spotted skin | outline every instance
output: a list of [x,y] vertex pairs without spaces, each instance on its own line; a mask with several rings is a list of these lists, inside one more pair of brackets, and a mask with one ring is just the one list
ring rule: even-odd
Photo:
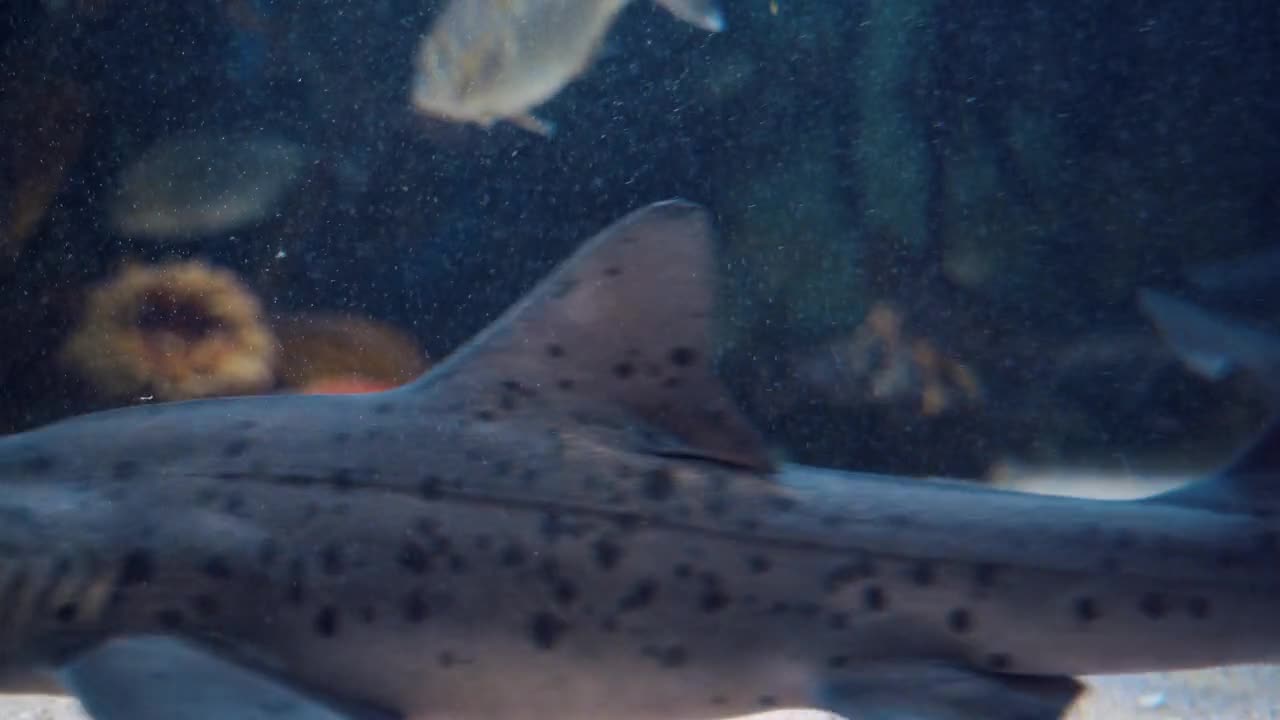
[[966,485],[775,464],[714,378],[709,337],[714,271],[709,219],[698,206],[673,201],[642,209],[605,230],[476,340],[413,385],[373,395],[240,398],[143,407],[85,416],[0,441],[0,680],[8,690],[49,689],[48,676],[60,670],[102,720],[123,716],[91,689],[104,662],[91,662],[102,642],[160,634],[340,708],[376,708],[382,718],[713,718],[783,707],[819,707],[857,718],[1057,718],[1079,692],[1074,675],[1275,661],[1280,653],[1280,549],[1272,509],[1249,494],[1273,473],[1276,433],[1269,434],[1225,476],[1150,501],[1116,502],[1044,497]]

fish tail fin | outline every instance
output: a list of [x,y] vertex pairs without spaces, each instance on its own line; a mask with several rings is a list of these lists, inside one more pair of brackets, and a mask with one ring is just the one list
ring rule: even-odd
[[1207,478],[1156,496],[1152,499],[1160,502],[1191,506],[1215,508],[1235,512],[1267,511],[1280,509],[1280,416],[1272,419],[1263,431],[1234,457],[1223,469]]
[[720,32],[726,27],[723,14],[715,0],[655,0],[656,3],[664,8],[675,17],[710,32]]
[[1270,376],[1280,364],[1280,339],[1235,320],[1218,315],[1193,304],[1152,289],[1141,289],[1138,295],[1139,306],[1152,322],[1181,362],[1193,372],[1211,381],[1221,380],[1239,369],[1252,373],[1261,381],[1270,385],[1275,382]]

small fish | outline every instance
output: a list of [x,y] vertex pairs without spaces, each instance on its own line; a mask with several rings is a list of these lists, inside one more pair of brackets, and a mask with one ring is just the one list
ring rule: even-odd
[[373,394],[264,396],[151,405],[89,415],[0,439],[0,690],[73,693],[95,720],[421,720],[427,718],[697,720],[802,706],[880,720],[1055,720],[1081,695],[1080,675],[1280,661],[1280,421],[1223,470],[1178,489],[1134,501],[1103,501],[1001,491],[966,483],[857,473],[775,462],[716,376],[711,339],[716,262],[709,211],[672,200],[643,208],[605,229],[474,340],[408,386]]
[[[487,128],[501,119],[547,137],[554,131],[551,124],[532,115],[532,109],[549,100],[590,66],[615,18],[630,0],[453,0],[443,10],[419,47],[411,96],[414,107],[423,114],[457,122],[475,123]],[[714,33],[724,29],[724,19],[712,0],[654,0],[678,18]]]
[[228,232],[265,219],[302,177],[308,160],[306,151],[299,145],[279,137],[260,133],[226,136],[209,131],[166,138],[147,150],[121,174],[107,212],[111,227],[118,234],[134,238],[162,241],[179,241]]
[[1139,306],[1156,327],[1172,350],[1189,370],[1211,381],[1219,381],[1238,371],[1246,371],[1280,397],[1280,337],[1246,325],[1236,320],[1220,316],[1188,302],[1153,289],[1141,289],[1139,293]]

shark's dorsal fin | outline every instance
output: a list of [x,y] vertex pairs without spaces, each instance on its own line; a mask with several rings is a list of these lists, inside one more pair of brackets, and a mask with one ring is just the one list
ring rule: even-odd
[[759,434],[740,413],[712,370],[711,319],[715,291],[714,238],[708,211],[695,204],[674,199],[637,210],[597,234],[511,309],[437,368],[404,390],[489,419],[524,411],[555,414],[583,425],[594,425],[647,438],[648,449],[728,463],[762,471],[773,469]]

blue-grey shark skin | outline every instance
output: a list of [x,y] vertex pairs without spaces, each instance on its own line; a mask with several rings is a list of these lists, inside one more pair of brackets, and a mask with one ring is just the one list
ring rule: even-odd
[[643,208],[604,230],[508,313],[443,364],[406,388],[364,396],[273,396],[156,405],[89,415],[0,440],[0,677],[9,691],[62,689],[76,694],[97,720],[252,718],[615,719],[718,718],[775,707],[821,707],[852,718],[951,720],[1058,718],[1081,690],[1073,675],[1280,661],[1280,541],[1275,477],[1280,433],[1274,428],[1220,476],[1152,500],[1122,502],[1043,497],[937,480],[908,479],[775,463],[714,378],[709,333],[716,273],[709,215],[696,205],[674,200]]

